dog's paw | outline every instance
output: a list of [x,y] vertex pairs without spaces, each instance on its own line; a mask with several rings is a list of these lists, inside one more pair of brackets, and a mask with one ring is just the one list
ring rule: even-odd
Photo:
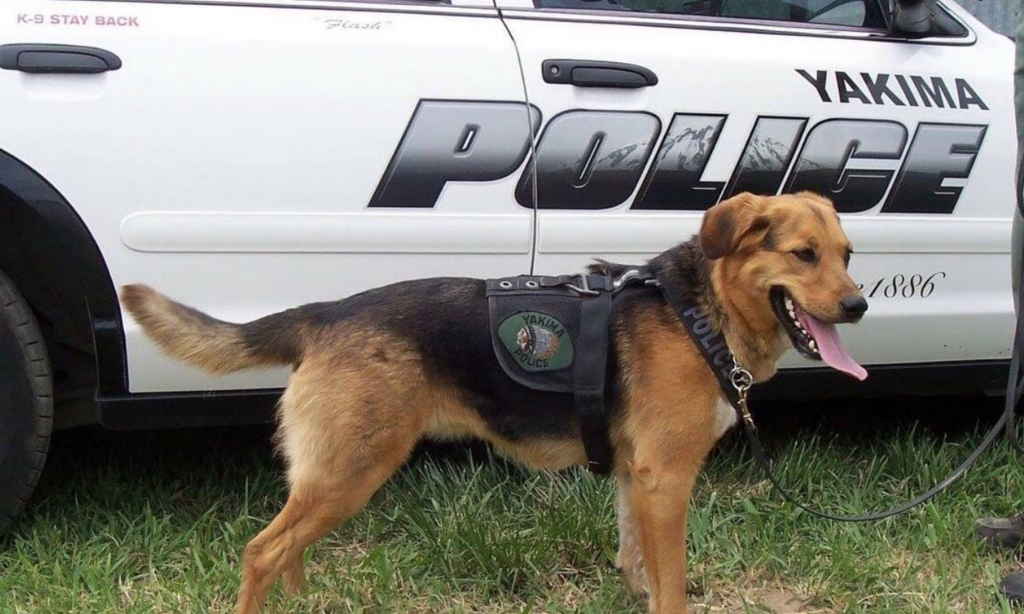
[[630,533],[624,537],[620,537],[620,546],[616,556],[615,565],[623,574],[634,593],[645,599],[649,597],[650,592],[641,551],[638,544]]
[[646,600],[650,599],[650,590],[644,569],[642,567],[632,571],[625,571],[623,572],[632,591],[640,597]]
[[616,559],[616,566],[623,574],[629,586],[633,592],[642,598],[648,599],[650,595],[649,585],[642,559],[638,556],[634,557],[624,557],[621,552]]

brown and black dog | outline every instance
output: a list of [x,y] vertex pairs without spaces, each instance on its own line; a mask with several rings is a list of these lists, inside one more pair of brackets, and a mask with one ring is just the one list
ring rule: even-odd
[[[219,374],[274,364],[295,367],[279,406],[279,443],[288,464],[289,497],[281,513],[246,547],[237,614],[257,613],[277,579],[291,595],[304,585],[303,552],[312,543],[357,513],[406,459],[420,439],[476,437],[534,468],[559,468],[587,463],[570,395],[538,392],[511,381],[499,365],[491,341],[484,281],[475,279],[439,278],[398,283],[330,303],[309,304],[243,324],[226,323],[174,302],[142,284],[123,287],[121,300],[152,339],[169,355]],[[660,292],[637,292],[615,303],[608,387],[618,495],[620,542],[617,563],[635,590],[649,593],[651,610],[661,614],[686,613],[686,534],[688,501],[706,454],[736,419],[715,377]],[[847,270],[852,249],[831,203],[818,195],[804,193],[769,198],[742,193],[708,210],[698,236],[651,259],[650,267],[668,272],[683,294],[701,306],[723,333],[739,362],[761,382],[773,376],[778,358],[790,347],[861,379],[866,374],[843,349],[833,324],[858,320],[868,306]]]

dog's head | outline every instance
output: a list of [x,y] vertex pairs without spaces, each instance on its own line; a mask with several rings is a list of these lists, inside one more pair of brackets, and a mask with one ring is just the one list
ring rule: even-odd
[[793,195],[763,197],[743,193],[720,203],[706,212],[700,233],[701,250],[708,259],[717,261],[721,276],[718,291],[723,302],[738,310],[742,318],[761,330],[774,326],[781,327],[794,347],[807,358],[824,361],[834,368],[863,380],[867,372],[845,352],[834,324],[859,321],[867,309],[867,302],[846,270],[853,250],[832,204],[828,199],[807,191]]

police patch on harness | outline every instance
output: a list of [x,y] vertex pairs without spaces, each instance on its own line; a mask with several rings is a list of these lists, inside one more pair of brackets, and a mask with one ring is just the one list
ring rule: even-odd
[[533,372],[558,370],[571,366],[573,358],[573,346],[571,337],[562,323],[551,315],[534,311],[522,311],[504,319],[499,326],[498,335],[505,349],[509,351],[519,366],[525,370]]

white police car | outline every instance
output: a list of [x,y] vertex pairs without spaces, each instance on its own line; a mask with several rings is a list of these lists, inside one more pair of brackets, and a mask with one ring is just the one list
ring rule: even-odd
[[636,262],[692,235],[705,208],[736,192],[818,191],[832,197],[856,246],[852,274],[862,282],[872,310],[846,344],[872,374],[865,386],[848,384],[792,356],[774,394],[829,394],[998,390],[1011,352],[1010,229],[1014,201],[1013,46],[954,4],[907,0],[906,7],[932,13],[916,35],[912,18],[895,23],[889,0],[160,0],[135,1],[5,0],[0,6],[0,407],[0,529],[19,512],[42,466],[51,427],[97,423],[117,429],[242,423],[267,420],[286,373],[277,370],[214,379],[160,355],[118,305],[115,287],[141,281],[226,320],[243,321],[305,302],[334,299],[404,278],[452,275],[483,277],[576,271],[594,257]]

